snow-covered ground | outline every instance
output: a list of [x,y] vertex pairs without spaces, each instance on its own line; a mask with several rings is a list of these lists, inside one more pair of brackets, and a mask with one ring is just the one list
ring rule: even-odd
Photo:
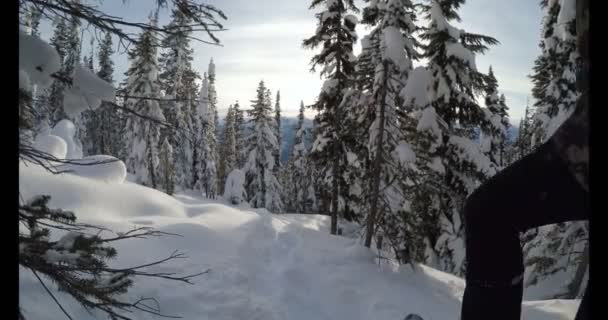
[[[270,320],[274,319],[389,320],[403,319],[407,313],[417,313],[429,320],[454,320],[459,318],[460,301],[464,287],[464,280],[422,265],[413,270],[408,266],[401,267],[385,262],[379,264],[375,255],[352,238],[328,235],[329,221],[327,216],[294,214],[272,215],[265,211],[227,205],[223,202],[203,199],[192,192],[179,193],[174,197],[130,182],[116,183],[119,179],[103,176],[103,172],[82,177],[71,174],[53,175],[38,167],[20,165],[20,192],[24,200],[39,193],[52,195],[51,206],[74,211],[82,222],[102,224],[120,232],[139,226],[151,226],[163,231],[182,235],[142,240],[129,240],[118,244],[119,256],[113,263],[118,266],[135,265],[166,257],[176,249],[186,252],[189,258],[160,265],[153,270],[176,271],[184,275],[210,269],[209,273],[201,276],[191,285],[156,279],[139,279],[128,296],[135,300],[141,296],[158,298],[162,313],[181,316],[185,319],[227,319]],[[20,303],[27,319],[66,319],[28,270],[20,269]],[[574,319],[579,300],[550,300],[525,303],[523,320]],[[95,319],[66,294],[56,293],[59,299],[75,319]],[[134,319],[157,319],[151,315],[134,313]],[[116,174],[116,170],[108,170],[108,175]]]

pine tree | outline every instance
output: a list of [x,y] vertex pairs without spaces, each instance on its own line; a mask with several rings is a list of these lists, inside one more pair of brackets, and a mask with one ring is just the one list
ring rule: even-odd
[[275,111],[276,134],[278,145],[278,149],[276,150],[275,161],[275,165],[278,171],[279,169],[280,171],[281,163],[282,140],[281,133],[281,116],[280,95],[280,91],[277,91],[274,111]]
[[367,140],[365,156],[369,157],[365,181],[370,181],[369,187],[365,189],[363,202],[369,203],[370,210],[366,218],[366,230],[365,245],[369,248],[377,226],[382,238],[387,240],[401,262],[409,262],[405,256],[406,230],[407,225],[404,220],[404,214],[401,209],[404,199],[399,180],[401,168],[406,166],[413,156],[410,145],[403,141],[397,121],[397,109],[400,99],[399,94],[405,84],[412,67],[412,60],[418,57],[416,50],[417,42],[412,35],[416,31],[414,7],[410,1],[392,0],[371,3],[364,11],[364,23],[374,27],[366,40],[366,47],[360,56],[361,62],[358,66],[362,73],[368,73],[364,78],[363,88],[368,91],[370,109],[367,114],[370,118],[368,132],[364,133]]
[[[209,109],[211,113],[210,124],[207,141],[209,145],[210,156],[214,159],[214,163],[218,165],[220,161],[218,149],[218,143],[217,139],[220,135],[219,117],[217,107],[217,95],[215,87],[216,74],[215,69],[215,65],[211,57],[208,67],[209,87],[208,93]],[[215,184],[213,188],[213,198],[220,187],[215,171],[212,178]]]
[[226,115],[223,129],[222,146],[220,149],[220,162],[218,170],[218,177],[221,188],[219,192],[223,194],[223,190],[228,174],[237,168],[237,155],[236,142],[235,119],[234,107],[230,106]]
[[247,154],[246,155],[245,136],[246,132],[244,115],[242,110],[240,108],[238,101],[236,101],[233,107],[234,115],[234,124],[236,147],[237,152],[236,157],[237,168],[242,168],[244,165]]
[[486,119],[490,124],[483,133],[482,146],[482,150],[496,166],[500,168],[504,166],[504,156],[507,139],[507,134],[509,126],[508,113],[508,108],[506,105],[504,94],[499,96],[498,87],[498,83],[490,65],[487,81],[487,85],[485,91],[485,102],[486,108],[483,109]]
[[355,30],[356,18],[347,12],[352,11],[357,11],[353,0],[313,0],[310,9],[324,6],[323,10],[317,14],[318,26],[314,35],[303,41],[303,47],[313,49],[322,45],[322,50],[311,59],[312,69],[319,65],[324,67],[320,74],[326,78],[321,92],[313,107],[318,111],[316,118],[317,123],[315,143],[312,150],[312,155],[316,162],[316,166],[327,183],[331,184],[330,193],[321,193],[325,197],[329,196],[331,207],[331,234],[336,234],[339,205],[340,183],[344,165],[343,161],[344,153],[342,142],[342,119],[348,112],[340,108],[344,92],[352,78],[354,71],[354,64],[356,59],[353,54],[353,45],[357,38]]
[[[62,119],[68,118],[63,110],[63,95],[66,85],[63,81],[54,81],[48,92],[48,100],[47,109],[44,122],[48,122],[49,126],[53,126]],[[67,76],[68,72],[65,67],[65,61],[68,54],[70,42],[69,39],[69,30],[65,19],[60,18],[55,21],[54,25],[55,27],[53,35],[50,40],[50,44],[55,48],[59,56],[60,61],[62,64],[62,69],[60,73]]]
[[576,89],[576,73],[579,55],[576,45],[576,39],[575,0],[551,1],[541,1],[541,7],[547,11],[542,23],[542,30],[540,47],[541,53],[535,62],[534,73],[531,77],[534,84],[533,96],[536,100],[534,105],[536,109],[535,118],[533,146],[538,146],[548,139],[569,116],[573,111],[579,94]]
[[174,171],[173,164],[174,166],[173,155],[173,149],[169,142],[166,136],[160,148],[160,152],[159,157],[160,158],[159,165],[160,179],[162,188],[167,194],[172,195],[174,191]]
[[209,198],[215,198],[217,194],[217,172],[215,150],[216,144],[214,122],[214,114],[209,101],[209,83],[206,72],[203,78],[203,82],[199,98],[199,106],[197,111],[199,115],[198,126],[200,130],[198,146],[198,153],[199,157],[197,171],[198,180],[194,187],[201,190],[204,195]]
[[[120,110],[115,110],[110,107],[107,102],[102,102],[102,106],[96,110],[97,116],[97,121],[94,132],[97,134],[92,135],[94,150],[93,154],[103,154],[112,155],[116,157],[122,158],[124,147],[124,138],[125,118]],[[112,48],[112,37],[111,33],[106,33],[104,38],[100,44],[98,51],[98,77],[109,83],[114,83],[113,75],[114,71],[114,63],[111,57],[114,52]]]
[[42,14],[38,7],[33,5],[28,7],[27,11],[24,17],[25,21],[26,33],[31,34],[29,35],[40,37],[39,27]]
[[[422,8],[430,23],[421,36],[428,43],[424,48],[423,57],[428,59],[427,74],[430,82],[427,86],[426,101],[419,101],[424,105],[414,112],[417,120],[410,127],[418,133],[414,142],[417,159],[418,174],[410,178],[419,185],[410,198],[409,208],[417,212],[414,216],[421,217],[427,235],[424,241],[428,247],[425,251],[430,258],[437,257],[436,266],[442,270],[458,274],[464,274],[464,256],[456,253],[464,252],[463,223],[461,208],[467,196],[475,189],[477,185],[495,172],[495,167],[470,138],[475,127],[487,128],[489,124],[481,107],[477,104],[476,95],[481,93],[486,87],[488,77],[477,71],[475,63],[475,54],[483,53],[489,45],[497,43],[495,39],[457,29],[450,24],[450,20],[460,20],[456,10],[465,2],[462,0],[434,0]],[[404,101],[411,101],[406,96]]]
[[[575,72],[580,58],[576,43],[575,0],[564,0],[560,1],[542,1],[541,6],[546,12],[542,25],[540,49],[541,53],[535,62],[534,72],[531,77],[534,84],[532,95],[536,99],[533,119],[526,124],[526,132],[522,133],[519,145],[521,156],[548,140],[557,129],[571,114],[580,94],[577,90]],[[542,298],[577,298],[584,287],[583,277],[588,265],[588,222],[569,222],[545,226],[525,233],[524,262],[526,273],[531,275],[525,284],[526,287],[537,285],[547,281],[551,283],[556,281],[554,277],[564,284]]]
[[300,111],[298,115],[298,123],[296,124],[294,141],[290,160],[289,158],[290,185],[283,185],[288,188],[292,195],[287,197],[294,206],[293,211],[300,213],[312,213],[316,204],[316,200],[315,193],[313,189],[313,176],[311,170],[313,169],[309,162],[308,155],[308,149],[306,146],[306,129],[304,126],[304,102],[300,102]]
[[193,80],[199,77],[192,67],[193,51],[190,46],[190,38],[192,31],[189,26],[192,22],[180,7],[172,9],[171,22],[167,25],[168,29],[176,31],[163,39],[161,44],[167,49],[160,56],[159,60],[161,72],[159,76],[161,87],[165,100],[161,105],[164,114],[171,127],[162,131],[163,136],[169,137],[169,142],[174,148],[174,153],[176,184],[181,188],[189,188],[194,187],[191,183],[193,174],[192,170],[194,141],[193,133],[194,129],[193,121],[195,116],[193,112],[194,100],[197,90]]
[[252,109],[248,110],[249,121],[252,125],[252,133],[247,137],[248,155],[243,170],[246,175],[246,189],[249,203],[255,208],[265,208],[271,212],[279,213],[283,211],[283,204],[281,200],[281,187],[274,173],[275,160],[273,152],[277,146],[277,141],[271,116],[272,108],[268,100],[268,92],[263,81],[260,81],[257,91],[257,95],[256,99],[251,101],[252,105]]
[[[151,31],[144,31],[140,36],[139,41],[135,47],[129,51],[130,67],[126,73],[127,79],[125,90],[128,96],[137,98],[128,98],[125,102],[125,107],[135,111],[139,114],[149,118],[164,121],[164,116],[157,100],[160,96],[160,86],[158,78],[157,53],[157,39]],[[160,128],[156,122],[130,115],[126,123],[126,163],[128,171],[134,175],[138,183],[155,188],[159,185],[158,162],[158,148],[160,144]],[[156,24],[156,18],[152,17],[151,23]]]
[[520,121],[517,139],[515,143],[515,153],[514,160],[520,159],[529,153],[532,149],[532,140],[533,116],[528,103],[525,109],[524,117]]

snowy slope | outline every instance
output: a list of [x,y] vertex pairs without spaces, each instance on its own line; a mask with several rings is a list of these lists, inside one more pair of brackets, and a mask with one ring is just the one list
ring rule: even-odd
[[[327,216],[290,214],[272,215],[263,210],[253,210],[243,206],[238,208],[202,199],[193,193],[178,194],[174,197],[130,182],[116,183],[68,174],[52,175],[37,167],[20,165],[20,193],[25,198],[42,193],[52,195],[51,205],[75,211],[81,221],[103,224],[122,232],[136,226],[153,226],[161,230],[182,235],[124,242],[118,245],[119,257],[114,263],[121,266],[139,264],[168,256],[175,248],[187,252],[189,258],[158,266],[156,270],[175,271],[185,274],[211,269],[209,273],[201,276],[193,286],[154,279],[139,279],[129,296],[134,299],[143,296],[158,298],[162,313],[181,316],[185,319],[249,319],[270,320],[274,319],[389,320],[402,319],[409,312],[419,313],[427,320],[457,320],[464,286],[463,280],[422,265],[413,270],[408,266],[400,268],[386,262],[379,264],[373,253],[365,249],[354,239],[328,235],[329,221]],[[20,269],[20,301],[28,319],[65,319],[61,312],[27,270]],[[524,320],[573,319],[579,301],[554,300],[538,302],[525,302]],[[76,319],[95,319],[66,295],[58,292],[58,297]],[[150,315],[133,314],[135,319],[156,319]]]

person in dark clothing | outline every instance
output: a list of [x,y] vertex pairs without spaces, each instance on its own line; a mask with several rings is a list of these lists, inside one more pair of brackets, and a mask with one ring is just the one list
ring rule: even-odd
[[[569,221],[588,220],[590,211],[589,190],[589,120],[588,73],[590,66],[588,51],[588,0],[577,0],[577,23],[578,45],[582,60],[581,72],[577,76],[577,86],[581,93],[574,112],[562,125],[550,139],[536,150],[495,175],[469,196],[464,207],[466,255],[467,263],[465,292],[463,298],[461,320],[520,320],[521,313],[524,267],[519,234],[529,229],[545,225]],[[589,283],[577,315],[576,320],[589,319],[588,309],[590,287]]]

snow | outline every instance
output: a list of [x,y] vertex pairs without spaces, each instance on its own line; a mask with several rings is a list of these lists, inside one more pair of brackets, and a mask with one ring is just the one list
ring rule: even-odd
[[19,72],[19,88],[29,92],[30,91],[32,91],[32,87],[31,82],[28,75],[24,70],[20,69]]
[[325,94],[330,95],[332,95],[336,89],[337,85],[339,84],[339,80],[337,79],[328,79],[323,83],[322,90]]
[[411,62],[407,57],[405,53],[405,49],[406,45],[405,40],[400,30],[393,26],[389,26],[382,29],[382,49],[383,59],[387,59],[393,62],[402,72],[411,69]]
[[445,168],[440,158],[438,157],[433,157],[430,164],[428,165],[429,169],[430,169],[440,174],[444,174],[445,172]]
[[223,197],[225,200],[232,204],[239,204],[243,202],[246,198],[246,192],[244,187],[245,183],[245,174],[240,169],[235,169],[229,173],[226,180]]
[[321,23],[325,23],[326,20],[336,17],[338,14],[338,12],[332,11],[324,11],[321,15]]
[[[357,239],[329,235],[329,216],[291,214],[273,215],[262,209],[253,210],[243,205],[236,207],[202,198],[194,192],[186,191],[172,197],[155,190],[127,182],[120,184],[108,183],[67,174],[53,175],[36,166],[20,166],[20,192],[25,199],[41,193],[52,195],[50,206],[75,211],[80,222],[101,224],[121,233],[137,226],[150,226],[162,231],[182,235],[145,239],[134,239],[115,243],[119,258],[108,265],[117,268],[147,263],[168,256],[175,248],[185,252],[188,258],[168,262],[149,270],[190,274],[210,269],[209,273],[194,279],[195,286],[154,278],[137,278],[134,287],[125,295],[129,299],[151,297],[157,299],[164,314],[178,315],[186,319],[294,319],[313,319],[388,320],[401,319],[409,313],[419,313],[424,319],[451,320],[458,317],[464,286],[464,280],[423,265],[399,267],[391,261],[378,261],[376,254],[362,246]],[[29,319],[65,319],[63,314],[28,270],[20,267],[19,291],[21,306]],[[526,320],[573,319],[580,300],[550,300],[524,303],[523,316]],[[50,288],[74,319],[102,319],[100,314],[90,314],[64,292],[60,292],[48,281]],[[65,253],[51,251],[49,259],[66,259]],[[147,314],[136,312],[128,315],[134,319],[151,319]],[[347,224],[346,233],[356,235],[357,226]]]
[[470,50],[466,48],[460,43],[456,42],[452,43],[446,43],[446,52],[447,56],[452,56],[457,58],[465,62],[471,68],[476,71],[477,71],[475,60],[475,56]]
[[71,161],[71,163],[62,165],[56,168],[60,171],[67,171],[72,174],[109,183],[123,183],[126,178],[126,167],[123,161],[108,155],[94,155]]
[[568,30],[568,23],[576,19],[576,0],[560,0],[560,9],[557,20],[556,25],[557,26],[556,30],[559,36],[565,41],[575,37]]
[[68,115],[75,116],[87,109],[95,110],[100,106],[102,101],[114,101],[115,97],[115,90],[113,86],[98,77],[89,69],[80,65],[77,65],[72,76],[72,85],[64,91],[64,109]]
[[459,39],[462,32],[462,30],[457,29],[447,22],[447,20],[443,13],[438,1],[432,1],[431,10],[431,19],[435,24],[437,30],[442,31],[447,30],[448,34],[454,39]]
[[24,80],[21,74],[27,75],[28,83],[35,85],[42,89],[49,87],[53,81],[52,74],[60,70],[61,66],[59,56],[54,48],[44,41],[37,37],[28,35],[20,31],[19,34],[19,58],[20,86]]
[[50,134],[45,133],[41,133],[36,136],[34,141],[33,148],[40,151],[47,153],[58,159],[62,159],[66,158],[68,146],[65,140],[58,136]]
[[396,146],[396,150],[400,164],[403,165],[410,163],[415,163],[416,159],[416,156],[409,143],[405,142],[406,141],[402,141]]
[[65,158],[70,159],[79,159],[83,156],[82,149],[80,143],[76,140],[75,135],[76,129],[74,125],[70,120],[64,119],[57,123],[53,129],[52,128],[51,134],[57,136],[61,138],[66,142],[67,146],[67,152]]
[[458,159],[462,159],[469,162],[473,163],[476,167],[490,177],[496,173],[496,168],[492,164],[488,157],[483,154],[479,148],[479,146],[467,138],[458,136],[451,136],[448,143],[456,147],[456,151],[458,155]]
[[417,131],[421,132],[422,131],[430,131],[436,137],[441,137],[441,131],[438,124],[438,116],[436,112],[434,107],[429,106],[423,110],[422,114],[418,122]]
[[411,103],[418,107],[423,107],[427,105],[429,101],[427,94],[427,87],[430,81],[430,75],[426,68],[419,66],[414,69],[410,74],[409,78],[405,86],[400,93],[401,96],[406,102]]

